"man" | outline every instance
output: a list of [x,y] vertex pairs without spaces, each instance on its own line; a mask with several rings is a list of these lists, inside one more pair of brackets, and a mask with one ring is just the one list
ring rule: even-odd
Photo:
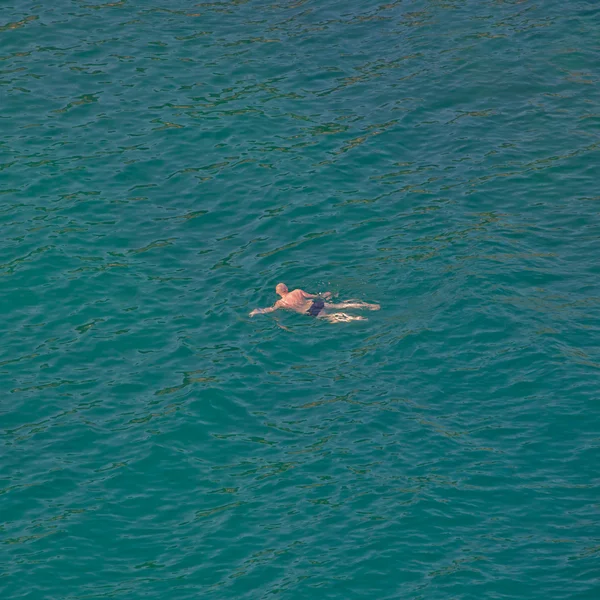
[[333,303],[325,302],[325,299],[331,298],[331,292],[326,292],[321,295],[310,294],[300,289],[296,289],[290,292],[285,284],[279,283],[276,287],[276,293],[282,297],[271,307],[260,309],[255,309],[249,314],[250,318],[257,314],[263,314],[273,312],[278,309],[286,309],[316,317],[323,318],[331,322],[344,322],[356,320],[365,320],[365,317],[359,316],[352,316],[342,312],[336,313],[328,313],[326,309],[351,309],[356,308],[360,309],[379,310],[380,304],[370,304],[359,301],[348,301],[340,303]]

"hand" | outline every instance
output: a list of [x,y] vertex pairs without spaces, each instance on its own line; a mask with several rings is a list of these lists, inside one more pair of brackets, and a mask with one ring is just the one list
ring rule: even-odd
[[249,313],[249,317],[253,317],[254,315],[258,314],[258,310],[256,309],[255,309]]

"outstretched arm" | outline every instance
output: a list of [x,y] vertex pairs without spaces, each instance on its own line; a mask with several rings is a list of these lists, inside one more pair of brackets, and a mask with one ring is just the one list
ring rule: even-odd
[[272,307],[264,308],[258,308],[249,313],[249,316],[252,317],[257,314],[264,314],[273,312],[279,308],[278,302],[276,303]]

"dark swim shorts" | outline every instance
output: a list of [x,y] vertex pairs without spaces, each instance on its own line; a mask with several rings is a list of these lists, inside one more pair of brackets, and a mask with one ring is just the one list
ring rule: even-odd
[[313,301],[313,302],[307,313],[308,315],[316,317],[323,310],[324,306],[324,301],[321,299],[317,299]]

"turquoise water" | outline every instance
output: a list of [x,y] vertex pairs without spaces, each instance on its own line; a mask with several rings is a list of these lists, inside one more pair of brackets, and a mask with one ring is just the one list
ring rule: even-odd
[[[600,198],[597,187],[600,138],[598,12],[594,2],[418,1],[158,2],[63,0],[47,3],[6,1],[0,8],[0,115],[1,330],[0,597],[8,599],[158,598],[413,599],[593,599],[600,593],[600,455]],[[382,304],[366,321],[336,325],[282,311],[249,319],[249,310],[272,303],[277,282]]]

